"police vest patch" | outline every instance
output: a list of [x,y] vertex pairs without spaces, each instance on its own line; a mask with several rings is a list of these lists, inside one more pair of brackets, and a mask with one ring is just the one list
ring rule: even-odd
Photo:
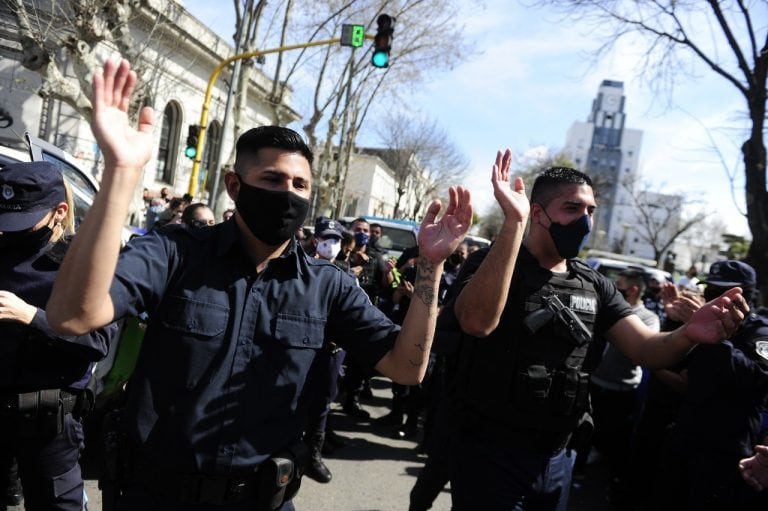
[[597,302],[595,297],[591,297],[575,295],[571,295],[569,308],[572,310],[592,314],[596,314],[597,310]]
[[768,341],[758,341],[755,345],[755,349],[757,354],[763,358],[767,360],[768,360]]

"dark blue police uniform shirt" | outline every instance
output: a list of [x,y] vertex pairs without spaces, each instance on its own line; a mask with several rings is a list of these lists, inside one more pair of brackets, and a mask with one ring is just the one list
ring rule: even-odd
[[759,437],[762,418],[761,414],[768,404],[768,319],[753,312],[746,317],[733,337],[729,340],[714,344],[700,344],[687,356],[688,385],[678,420],[678,430],[694,449],[700,449],[704,440],[709,451],[717,450],[726,453],[734,453],[741,457],[753,455],[753,445],[762,441]]
[[130,242],[120,257],[110,292],[117,318],[147,312],[150,317],[137,366],[129,386],[130,433],[144,461],[170,471],[226,474],[250,469],[299,438],[303,419],[303,386],[316,352],[331,338],[367,367],[373,367],[393,344],[400,329],[372,305],[356,281],[335,265],[307,256],[294,240],[282,256],[271,261],[259,275],[242,247],[234,219],[209,228],[166,227]]
[[82,389],[90,378],[92,364],[106,355],[110,338],[116,333],[117,327],[113,324],[89,334],[78,336],[65,336],[57,334],[49,327],[44,308],[49,297],[60,263],[49,255],[52,245],[46,244],[41,246],[3,247],[0,251],[0,289],[11,292],[39,309],[30,325],[9,321],[0,321],[0,392],[18,393],[57,388]]

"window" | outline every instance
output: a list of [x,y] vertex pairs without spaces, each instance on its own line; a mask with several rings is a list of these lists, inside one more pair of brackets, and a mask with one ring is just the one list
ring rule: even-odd
[[179,104],[173,102],[169,102],[164,109],[157,158],[157,164],[155,178],[156,181],[161,181],[170,184],[174,183],[176,159],[179,148],[179,138],[181,117]]

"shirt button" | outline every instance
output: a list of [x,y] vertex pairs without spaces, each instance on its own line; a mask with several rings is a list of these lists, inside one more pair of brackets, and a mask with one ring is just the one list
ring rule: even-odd
[[302,342],[304,343],[302,344],[306,344],[305,345],[310,343],[310,339],[308,337],[304,337]]

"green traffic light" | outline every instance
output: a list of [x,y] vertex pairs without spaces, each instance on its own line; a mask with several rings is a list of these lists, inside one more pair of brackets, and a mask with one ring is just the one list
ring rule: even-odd
[[372,63],[375,67],[382,68],[387,67],[388,63],[389,57],[388,53],[384,51],[375,51],[372,56]]
[[185,156],[193,160],[196,156],[196,151],[197,153],[196,147],[192,146],[188,146],[185,150]]

